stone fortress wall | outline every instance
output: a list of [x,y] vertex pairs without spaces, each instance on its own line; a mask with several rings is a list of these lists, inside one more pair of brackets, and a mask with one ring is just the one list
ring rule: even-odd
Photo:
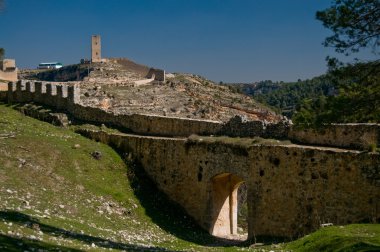
[[[131,154],[136,161],[141,164],[149,176],[168,197],[178,203],[205,229],[215,236],[223,236],[236,233],[237,225],[237,189],[242,182],[247,183],[247,192],[249,237],[264,235],[294,237],[308,233],[318,228],[321,224],[329,222],[340,225],[355,222],[380,222],[380,154],[362,151],[299,145],[264,145],[260,144],[247,146],[221,142],[209,142],[200,139],[194,140],[183,138],[191,134],[208,135],[255,136],[285,138],[289,136],[318,144],[328,144],[356,147],[352,144],[361,139],[363,145],[379,139],[379,125],[334,125],[332,129],[319,132],[309,130],[295,131],[285,122],[273,125],[260,122],[245,121],[242,117],[235,117],[226,123],[145,115],[117,115],[97,108],[87,107],[80,104],[80,90],[75,84],[26,81],[9,82],[7,96],[8,102],[36,102],[67,111],[76,118],[84,121],[107,124],[128,129],[132,132],[145,135],[112,134],[82,130],[82,134],[117,148],[125,154]],[[338,139],[333,142],[327,142],[329,137],[344,137],[343,141]],[[178,136],[182,138],[171,138],[163,136]]]
[[247,193],[249,237],[261,235],[296,237],[312,232],[325,223],[332,223],[336,225],[361,222],[378,222],[380,218],[380,155],[361,151],[293,145],[256,145],[245,147],[232,144],[173,138],[153,137],[122,134],[111,134],[101,131],[82,130],[81,134],[114,147],[126,155],[131,154],[142,166],[149,176],[169,198],[180,204],[204,229],[216,236],[223,236],[236,233],[237,223],[237,189],[240,183],[245,182],[247,187]]
[[[8,86],[7,98],[9,102],[34,102],[44,104],[60,110],[68,111],[71,115],[80,120],[96,123],[101,123],[126,129],[132,132],[139,134],[162,136],[173,136],[186,137],[192,134],[205,135],[221,135],[235,137],[259,137],[281,139],[289,139],[298,143],[327,146],[357,149],[368,149],[372,145],[380,145],[380,124],[339,124],[331,125],[319,131],[311,129],[300,130],[294,129],[288,121],[283,121],[276,124],[267,123],[260,121],[246,121],[243,117],[237,116],[225,123],[214,121],[169,117],[153,115],[133,114],[116,114],[97,108],[84,106],[80,104],[80,88],[74,84],[65,82],[61,83],[31,81],[21,80],[17,82],[10,82]],[[5,98],[4,92],[0,97]]]
[[220,130],[222,125],[220,122],[198,120],[174,118],[158,116],[134,114],[130,115],[119,115],[105,111],[99,108],[84,106],[80,104],[80,90],[76,84],[71,84],[66,82],[58,83],[31,81],[26,81],[21,81],[8,83],[7,101],[11,103],[19,103],[34,102],[50,106],[59,110],[64,110],[68,112],[77,119],[89,122],[98,123],[103,123],[109,125],[123,128],[135,133],[142,134],[166,136],[187,136],[191,134],[210,135]]

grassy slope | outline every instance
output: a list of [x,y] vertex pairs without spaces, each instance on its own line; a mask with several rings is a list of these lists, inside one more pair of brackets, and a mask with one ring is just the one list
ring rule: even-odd
[[[186,250],[203,251],[216,250],[242,250],[243,248],[231,247],[221,248],[220,242],[197,228],[179,208],[170,204],[162,194],[156,192],[154,186],[148,182],[139,168],[132,165],[128,167],[116,152],[107,146],[91,141],[65,129],[55,127],[47,123],[23,116],[12,109],[0,104],[0,250],[18,251],[33,247],[51,250],[103,250],[107,249],[142,250]],[[352,225],[343,228],[337,227],[328,227],[295,242],[273,246],[260,247],[260,251],[276,250],[317,251],[327,247],[336,250],[340,248],[359,246],[380,246],[380,225]],[[100,160],[93,159],[90,152],[99,151],[103,154]]]
[[353,224],[346,226],[335,226],[323,228],[311,234],[296,241],[289,243],[284,248],[297,251],[373,251],[380,251],[380,224]]
[[[155,192],[151,184],[141,181],[132,169],[127,169],[126,165],[117,153],[108,146],[91,141],[72,132],[25,116],[4,105],[0,105],[0,250],[32,246],[39,248],[57,247],[57,249],[68,248],[87,250],[93,247],[98,249],[111,248],[132,250],[147,249],[189,249],[194,247],[198,250],[202,249],[196,244],[217,244],[216,240],[198,229],[185,216],[181,211],[171,207],[161,194]],[[90,155],[95,151],[100,151],[103,157],[98,161]],[[127,175],[128,171],[133,179],[131,184]]]

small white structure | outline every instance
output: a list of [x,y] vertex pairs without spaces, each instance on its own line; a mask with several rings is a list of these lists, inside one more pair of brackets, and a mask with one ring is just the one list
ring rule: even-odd
[[63,65],[61,63],[57,62],[50,62],[48,63],[40,63],[38,67],[38,69],[58,69],[62,67]]

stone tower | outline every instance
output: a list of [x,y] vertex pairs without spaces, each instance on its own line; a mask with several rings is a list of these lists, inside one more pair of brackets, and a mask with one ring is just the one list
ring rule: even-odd
[[101,39],[100,35],[94,35],[92,36],[91,53],[91,61],[94,62],[101,62]]

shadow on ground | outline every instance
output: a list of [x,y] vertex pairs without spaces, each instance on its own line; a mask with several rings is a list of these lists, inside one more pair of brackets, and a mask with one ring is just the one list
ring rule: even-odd
[[[158,247],[147,247],[116,242],[110,240],[70,231],[41,223],[38,219],[16,211],[0,211],[0,219],[22,225],[26,224],[31,228],[34,226],[38,225],[39,229],[44,233],[53,236],[76,240],[87,244],[91,246],[93,242],[97,247],[123,250],[130,251],[160,251],[171,252],[167,249]],[[40,248],[50,250],[75,251],[81,251],[73,249],[49,244],[40,241],[3,235],[0,235],[0,245],[8,249],[5,251],[12,251],[14,248],[16,252],[21,248]]]

